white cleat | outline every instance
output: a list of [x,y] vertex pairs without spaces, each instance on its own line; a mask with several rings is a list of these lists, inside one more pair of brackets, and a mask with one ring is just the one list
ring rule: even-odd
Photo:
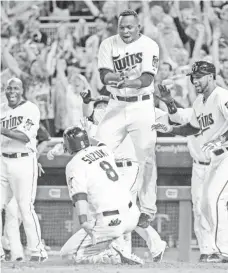
[[157,262],[158,263],[162,261],[165,250],[167,246],[167,243],[164,241],[162,241],[162,249],[159,253],[158,255],[157,253],[157,255],[153,257],[153,262]]
[[115,243],[112,243],[111,245],[112,247],[119,255],[122,263],[133,265],[143,265],[144,263],[144,261],[140,258],[135,255],[136,254],[130,253],[129,253],[124,250],[119,246]]

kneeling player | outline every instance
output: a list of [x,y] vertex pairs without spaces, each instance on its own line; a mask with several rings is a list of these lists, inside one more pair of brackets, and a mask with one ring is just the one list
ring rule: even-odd
[[[114,155],[104,145],[95,147],[90,145],[88,135],[84,129],[77,127],[73,127],[65,130],[64,135],[64,147],[68,152],[74,156],[67,165],[66,170],[66,177],[70,196],[76,209],[81,229],[72,236],[61,249],[61,256],[73,254],[76,262],[88,261],[93,257],[100,253],[104,250],[110,248],[120,255],[122,262],[126,262],[132,264],[143,264],[142,260],[126,250],[123,235],[127,234],[134,230],[138,222],[140,213],[136,205],[132,202],[129,190],[125,188],[115,163]],[[92,215],[92,219],[89,219],[88,215]]]

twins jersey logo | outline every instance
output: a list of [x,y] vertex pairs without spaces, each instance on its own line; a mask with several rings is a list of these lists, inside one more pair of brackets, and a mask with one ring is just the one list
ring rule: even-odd
[[133,69],[137,66],[138,63],[142,63],[142,59],[143,53],[141,52],[132,54],[126,53],[126,56],[122,58],[121,59],[119,54],[119,56],[112,56],[115,69],[118,72],[127,71]]
[[19,126],[22,122],[23,120],[23,116],[15,116],[17,117],[10,116],[7,120],[6,117],[1,119],[2,126],[5,128],[10,129],[16,129],[18,125]]
[[201,114],[201,115],[197,117],[197,119],[199,123],[201,130],[201,134],[207,130],[210,129],[211,125],[215,124],[214,123],[214,122],[213,118],[212,113],[211,113],[207,115],[205,115]]

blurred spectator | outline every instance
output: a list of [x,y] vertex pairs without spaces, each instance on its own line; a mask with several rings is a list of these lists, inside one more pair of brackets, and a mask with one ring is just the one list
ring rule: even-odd
[[31,63],[30,68],[30,73],[32,77],[32,79],[26,91],[26,98],[31,101],[38,105],[41,115],[41,121],[51,135],[53,137],[55,132],[54,127],[54,98],[48,77],[48,73],[44,62],[40,59],[36,59]]
[[224,60],[221,66],[220,72],[218,73],[217,78],[217,84],[222,87],[226,89],[228,89],[228,57],[227,60]]
[[[180,104],[186,107],[190,107],[196,96],[193,86],[185,75],[190,69],[193,62],[197,60],[206,60],[214,63],[216,67],[218,85],[227,88],[228,76],[228,1],[114,1],[110,0],[102,1],[85,0],[81,1],[52,1],[1,1],[1,47],[2,51],[1,72],[1,91],[3,91],[5,84],[10,77],[15,76],[22,78],[25,89],[25,95],[40,106],[42,117],[42,121],[53,136],[56,132],[60,137],[67,125],[78,121],[83,114],[81,106],[80,90],[89,89],[94,99],[100,94],[109,95],[105,87],[100,80],[97,67],[97,56],[100,43],[106,38],[117,33],[118,15],[122,10],[129,8],[136,10],[139,15],[142,32],[158,42],[160,49],[160,61],[159,70],[155,80],[155,92],[157,92],[156,84],[168,79],[172,81],[174,88],[172,89],[173,95]],[[59,23],[56,28],[51,22],[51,16],[58,16]],[[40,16],[45,16],[50,24],[45,25],[40,22]],[[70,15],[82,17],[75,24]],[[95,18],[87,20],[87,15]],[[159,102],[159,107],[164,107]]]

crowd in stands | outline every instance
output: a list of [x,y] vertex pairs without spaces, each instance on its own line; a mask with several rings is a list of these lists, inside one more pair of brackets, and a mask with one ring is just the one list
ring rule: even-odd
[[[22,79],[24,86],[25,98],[34,102],[39,106],[41,113],[41,120],[52,136],[61,136],[64,129],[69,126],[74,125],[83,117],[81,92],[86,89],[90,89],[93,98],[109,93],[100,81],[97,66],[97,55],[100,43],[106,38],[117,33],[118,15],[120,11],[129,8],[136,10],[139,15],[143,33],[156,41],[160,48],[160,58],[158,74],[155,80],[155,95],[157,91],[156,85],[168,79],[173,81],[172,94],[180,105],[184,107],[190,107],[195,99],[196,94],[189,78],[184,76],[190,69],[193,62],[200,60],[206,60],[214,63],[217,70],[217,84],[228,89],[228,1],[94,1],[90,0],[82,1],[56,1],[1,1],[1,50],[2,54],[1,63],[1,95],[2,103],[5,99],[4,90],[7,80],[14,75]],[[165,108],[161,101],[156,100],[156,105],[161,108]]]

